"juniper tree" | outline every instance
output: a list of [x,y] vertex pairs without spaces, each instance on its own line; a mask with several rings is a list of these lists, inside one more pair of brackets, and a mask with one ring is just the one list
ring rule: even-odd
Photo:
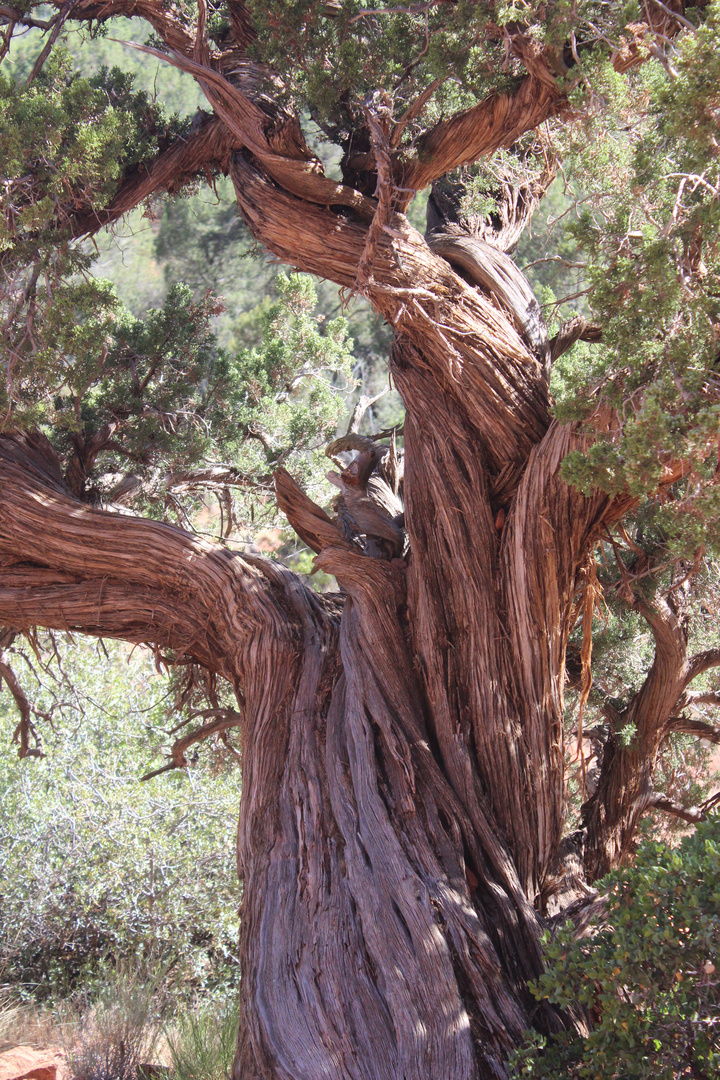
[[[206,4],[81,0],[1,8],[7,54],[14,34],[39,27],[47,41],[22,85],[3,75],[3,402],[0,614],[9,635],[41,626],[144,642],[233,686],[243,734],[244,772],[237,853],[244,887],[240,942],[242,1014],[235,1077],[499,1078],[527,1028],[550,1034],[589,1022],[580,1009],[537,1004],[526,984],[542,973],[541,939],[549,917],[578,912],[589,885],[631,853],[641,818],[653,807],[701,818],[653,786],[658,755],[673,731],[720,742],[719,729],[687,711],[717,701],[713,687],[695,681],[720,664],[720,649],[692,647],[687,585],[718,546],[718,74],[718,8],[670,3],[431,3],[369,10],[357,0]],[[352,430],[329,448],[340,463],[334,514],[327,513],[303,491],[300,450],[314,444],[316,402],[273,444],[253,408],[286,405],[285,388],[345,354],[344,327],[269,335],[265,349],[227,358],[213,349],[206,332],[213,305],[178,289],[144,324],[127,320],[107,286],[93,279],[83,240],[147,200],[222,173],[230,176],[240,213],[255,240],[288,265],[365,297],[393,331],[388,370],[406,409],[401,443]],[[604,700],[595,787],[586,789],[579,831],[568,812],[563,719],[566,674],[590,694],[590,625],[598,591],[594,550],[613,551],[618,597],[646,622],[655,651],[640,687],[624,700]],[[275,561],[237,553],[158,519],[174,484],[218,481],[269,485],[272,472],[278,504],[340,592],[321,596]],[[188,124],[168,117],[117,70],[84,78],[53,45],[72,25],[98,36],[120,14],[145,19],[153,34],[140,48],[193,76],[208,102]],[[510,254],[557,174],[572,193],[574,210],[555,226],[559,252],[571,237],[583,264],[585,312],[549,330],[550,301],[542,308]],[[406,216],[416,194],[429,190],[428,231],[423,236]],[[258,457],[222,476],[206,470],[251,445]],[[288,285],[293,320],[309,316],[302,284]],[[568,657],[568,639],[579,617],[586,630],[580,655]]]

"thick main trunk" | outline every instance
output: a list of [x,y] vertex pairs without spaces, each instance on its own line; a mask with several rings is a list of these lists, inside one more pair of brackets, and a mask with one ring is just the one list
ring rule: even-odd
[[[391,372],[406,405],[405,516],[411,551],[405,562],[371,559],[346,540],[338,527],[284,479],[280,503],[344,592],[342,605],[327,604],[277,565],[232,555],[155,523],[77,508],[59,480],[45,475],[25,493],[33,512],[14,520],[30,457],[10,439],[1,458],[7,504],[0,512],[0,553],[7,557],[0,615],[7,617],[22,590],[39,598],[12,626],[63,625],[171,646],[228,677],[238,689],[244,721],[245,767],[238,850],[244,889],[241,942],[243,1016],[235,1080],[376,1080],[505,1078],[507,1056],[529,1026],[554,1031],[570,1021],[533,1000],[526,983],[541,972],[542,901],[547,896],[561,838],[563,806],[562,687],[564,655],[577,571],[608,504],[604,497],[586,500],[558,480],[559,464],[578,439],[548,420],[545,363],[531,352],[510,313],[455,274],[399,214],[373,239],[369,298],[396,329]],[[281,256],[348,286],[370,242],[367,225],[277,191],[248,155],[236,155],[231,167],[240,203],[256,234]]]
[[[506,43],[529,71],[512,92],[498,93],[431,128],[411,152],[389,147],[383,176],[380,147],[337,185],[305,146],[299,123],[269,98],[273,82],[243,55],[253,30],[241,4],[228,5],[236,49],[210,55],[201,3],[196,34],[168,5],[144,3],[126,9],[149,20],[177,65],[195,76],[217,115],[124,182],[107,209],[73,225],[76,235],[114,220],[141,200],[209,167],[228,169],[252,235],[283,261],[365,295],[396,332],[391,372],[405,402],[405,516],[411,551],[406,562],[372,560],[346,541],[337,527],[286,482],[282,497],[289,519],[344,589],[341,601],[322,601],[279,566],[228,552],[164,526],[82,508],[44,458],[45,446],[0,439],[0,618],[14,631],[41,624],[153,643],[226,677],[237,691],[245,728],[244,788],[237,845],[245,896],[240,941],[243,1011],[234,1080],[475,1080],[506,1077],[506,1056],[529,1026],[552,1032],[570,1021],[532,999],[526,981],[541,972],[542,909],[554,885],[564,812],[562,679],[576,577],[600,526],[616,512],[603,495],[587,500],[558,480],[561,460],[581,440],[549,421],[546,347],[523,331],[528,319],[454,273],[399,212],[413,193],[451,169],[510,144],[563,107],[553,54],[513,30]],[[645,758],[609,754],[600,793],[587,813],[596,868],[623,849],[660,736],[641,724],[656,696],[637,711]],[[68,477],[79,494],[93,457],[80,445]],[[109,5],[81,0],[72,17],[106,17]]]
[[397,1079],[505,1077],[507,1055],[528,1027],[555,1030],[567,1020],[534,1002],[525,985],[541,971],[539,892],[544,888],[560,838],[562,784],[560,719],[562,662],[574,571],[602,505],[578,498],[570,510],[557,471],[573,435],[551,425],[511,487],[498,485],[482,451],[471,399],[438,392],[430,365],[411,343],[399,341],[393,357],[394,376],[408,404],[405,481],[411,552],[407,564],[370,559],[345,539],[337,526],[287,481],[280,501],[345,592],[342,604],[320,599],[284,569],[262,559],[244,558],[158,523],[84,507],[72,498],[41,443],[1,440],[0,619],[19,631],[38,623],[158,643],[222,673],[238,687],[244,719],[245,771],[238,849],[245,886],[241,936],[243,1018],[235,1080]]
[[556,474],[574,440],[571,431],[552,426],[513,478],[500,484],[485,454],[471,395],[465,408],[453,394],[439,391],[430,362],[406,339],[397,342],[392,361],[393,377],[406,402],[405,493],[411,552],[406,566],[369,559],[347,542],[329,520],[283,480],[280,502],[298,531],[319,553],[318,566],[335,575],[346,595],[337,638],[305,617],[302,655],[284,706],[271,725],[248,720],[246,794],[239,839],[246,896],[242,920],[243,992],[245,1022],[234,1074],[237,1080],[258,1076],[284,1080],[504,1077],[506,1057],[528,1027],[555,1031],[569,1021],[532,1000],[526,982],[541,972],[541,893],[546,896],[561,837],[563,806],[562,675],[576,574],[605,501],[571,497]]
[[298,1080],[320,1077],[373,1079],[505,1077],[505,1058],[529,1025],[559,1026],[557,1017],[537,1017],[524,981],[540,971],[539,946],[540,922],[523,891],[509,851],[488,809],[476,798],[472,819],[438,762],[421,682],[413,664],[404,626],[406,572],[366,558],[338,544],[324,549],[318,563],[336,576],[348,593],[338,631],[320,626],[309,608],[303,616],[304,648],[290,697],[271,725],[250,719],[240,846],[246,894],[242,917],[243,993],[246,1020],[234,1073],[237,1080],[258,1076]]
[[[547,421],[542,366],[526,351],[508,317],[448,272],[432,295],[433,256],[408,232],[426,307],[436,309],[438,322],[404,313],[391,367],[407,408],[405,489],[410,558],[386,562],[363,555],[287,478],[280,497],[288,516],[344,590],[342,604],[321,600],[285,570],[264,560],[240,557],[157,523],[81,507],[43,457],[44,448],[8,438],[1,444],[0,618],[17,630],[40,623],[158,643],[224,674],[238,689],[244,721],[244,790],[238,844],[244,891],[241,939],[243,1017],[235,1080],[374,1080],[505,1077],[507,1056],[529,1026],[554,1031],[569,1021],[533,1000],[526,983],[541,972],[542,894],[546,894],[562,832],[561,678],[576,572],[607,502],[574,495],[558,478],[559,464],[576,437]],[[494,428],[482,371],[509,355],[494,389],[518,409]],[[404,304],[387,283],[383,303]]]

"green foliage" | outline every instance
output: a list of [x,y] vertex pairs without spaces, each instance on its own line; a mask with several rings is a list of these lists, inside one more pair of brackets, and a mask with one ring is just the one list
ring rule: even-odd
[[[155,153],[160,142],[174,137],[182,130],[176,119],[168,119],[146,93],[132,90],[132,78],[115,68],[85,79],[73,70],[67,52],[55,50],[30,86],[19,86],[0,72],[0,145],[8,179],[1,195],[0,261],[5,281],[1,308],[3,349],[8,375],[0,391],[0,408],[5,424],[57,431],[62,451],[68,451],[68,439],[93,436],[98,426],[111,421],[126,430],[129,415],[145,416],[131,451],[142,464],[167,425],[168,404],[180,409],[187,401],[190,383],[197,389],[210,374],[208,320],[217,308],[206,299],[202,305],[188,305],[189,294],[178,289],[170,295],[162,313],[153,313],[143,331],[121,308],[108,282],[90,277],[92,258],[70,240],[72,215],[92,214],[109,202],[121,175]],[[144,388],[130,370],[147,361],[148,384]]]
[[[230,180],[219,178],[212,192],[207,187],[166,202],[158,223],[154,251],[169,285],[178,280],[190,285],[196,303],[208,289],[221,296],[225,311],[214,323],[220,344],[230,352],[260,347],[265,317],[272,302],[273,282],[276,271],[270,259],[255,248],[252,238],[230,201],[234,198]],[[357,380],[363,393],[374,396],[387,386],[387,360],[391,339],[389,328],[376,316],[363,297],[343,302],[336,287],[328,281],[315,282],[319,310],[329,321],[341,316],[347,321],[348,334],[353,340],[353,380]],[[402,422],[402,405],[395,391],[382,398],[368,418],[378,430]],[[119,290],[125,285],[122,267],[107,267]]]
[[[219,305],[208,297],[196,305],[185,286],[172,288],[162,309],[150,311],[144,321],[134,318],[121,306],[109,281],[71,276],[51,289],[37,288],[34,348],[17,357],[12,382],[0,388],[0,405],[7,422],[28,427],[44,426],[51,434],[59,452],[69,458],[77,449],[79,438],[86,444],[105,427],[107,434],[97,448],[133,461],[138,472],[155,463],[162,454],[171,466],[182,435],[182,457],[187,466],[202,458],[211,442],[207,417],[213,414],[228,383],[228,361],[216,348],[210,322]],[[86,463],[92,468],[98,455]]]
[[161,107],[151,102],[146,93],[132,91],[133,78],[117,68],[86,78],[77,74],[66,51],[56,48],[32,84],[20,86],[0,71],[0,145],[8,182],[3,186],[0,252],[13,252],[18,260],[31,261],[51,242],[53,247],[65,236],[70,215],[98,210],[110,200],[120,175],[156,152],[159,141],[175,137],[182,129],[176,118],[166,118]]
[[[0,886],[0,980],[26,997],[62,996],[93,980],[102,984],[112,965],[159,965],[177,997],[236,980],[235,958],[239,893],[235,864],[235,825],[240,789],[239,770],[219,747],[191,761],[187,770],[163,775],[141,784],[138,777],[154,765],[153,752],[172,741],[167,732],[168,685],[146,652],[108,644],[110,661],[89,642],[80,641],[65,651],[62,666],[33,667],[41,681],[35,703],[52,717],[53,729],[43,729],[46,758],[18,761],[10,741],[17,718],[7,690],[0,699],[0,846],[4,854]],[[31,681],[30,665],[17,654],[13,658],[19,676]]]
[[[131,462],[139,503],[154,513],[164,513],[167,477],[188,476],[197,465],[225,459],[247,476],[251,491],[254,480],[266,484],[271,469],[281,462],[296,464],[309,480],[313,475],[312,455],[334,436],[352,385],[353,355],[344,317],[326,321],[314,312],[318,298],[308,278],[278,276],[278,301],[263,304],[255,316],[257,347],[231,353],[219,347],[211,325],[223,306],[207,293],[195,302],[188,286],[172,286],[163,305],[139,319],[122,307],[110,282],[88,277],[67,276],[48,290],[39,284],[36,291],[33,346],[17,357],[11,382],[0,388],[0,409],[11,426],[45,427],[64,461],[81,460],[88,486],[109,498]],[[67,259],[71,267],[84,258],[77,253]]]
[[[179,280],[191,287],[196,301],[207,291],[222,295],[227,313],[225,323],[229,330],[241,311],[249,312],[269,295],[277,269],[268,258],[256,250],[251,236],[237,212],[231,180],[219,177],[213,189],[205,187],[168,201],[163,206],[154,241],[154,254],[161,263],[168,288]],[[239,336],[220,330],[222,343],[241,347],[250,344]]]
[[172,1064],[173,1080],[225,1080],[230,1073],[236,1049],[239,1020],[239,1000],[227,998],[223,1003],[214,998],[194,1009],[182,1011],[166,1029],[165,1035]]
[[546,948],[548,968],[535,987],[536,995],[566,1008],[585,1007],[593,1020],[593,1029],[587,1037],[559,1036],[551,1041],[537,1040],[516,1057],[515,1075],[536,1079],[566,1076],[574,1080],[643,1080],[674,1080],[678,1077],[708,1077],[720,1075],[720,998],[717,966],[720,941],[720,818],[714,816],[674,850],[656,843],[643,846],[633,866],[614,873],[601,884],[607,895],[603,918],[589,934],[577,940],[571,927],[562,928]]
[[[31,85],[22,87],[0,75],[0,142],[12,181],[5,187],[0,257],[6,277],[2,315],[9,377],[0,389],[0,413],[6,426],[44,429],[68,466],[73,462],[89,497],[110,497],[130,472],[137,505],[155,514],[167,513],[166,477],[183,472],[183,484],[196,465],[222,461],[241,475],[251,498],[238,517],[254,517],[253,485],[266,488],[273,465],[295,462],[308,480],[314,474],[310,456],[334,435],[352,382],[350,345],[342,317],[325,322],[310,313],[317,300],[307,284],[279,285],[283,295],[277,304],[262,302],[271,276],[245,263],[244,281],[251,284],[255,311],[246,336],[257,345],[250,349],[229,330],[224,336],[233,353],[219,347],[214,328],[223,306],[210,295],[209,284],[222,285],[217,275],[195,272],[214,250],[224,259],[230,242],[238,239],[237,217],[213,218],[200,236],[195,263],[184,258],[183,269],[190,270],[191,288],[171,285],[161,307],[134,315],[123,307],[109,281],[90,276],[94,258],[70,239],[71,215],[99,211],[111,197],[119,178],[183,129],[176,119],[168,121],[144,91],[134,92],[132,76],[104,69],[87,79],[73,71],[68,52],[56,49]],[[181,214],[190,204],[181,201],[157,243],[170,275],[177,267],[173,256],[190,226]],[[180,505],[174,495],[169,502],[185,525],[202,506],[203,490],[193,490]],[[239,261],[228,261],[231,279]]]
[[[141,18],[112,18],[101,24],[92,23],[92,28],[67,22],[61,39],[64,48],[77,66],[87,77],[100,75],[103,70],[120,69],[133,79],[135,88],[142,91],[153,101],[160,99],[169,115],[190,116],[206,99],[193,79],[170,65],[124,45],[126,41],[145,42],[149,35],[148,24]],[[4,63],[16,85],[27,79],[46,40],[39,29],[31,28],[20,35],[16,34],[11,41],[7,59]]]
[[[692,573],[692,567],[669,557],[657,507],[648,502],[626,526],[630,532],[601,544],[595,552],[597,577],[603,592],[592,622],[592,685],[584,712],[584,764],[576,757],[580,657],[583,639],[582,621],[572,632],[568,648],[568,663],[575,685],[566,687],[566,738],[571,758],[566,762],[568,830],[582,827],[581,805],[594,790],[606,742],[611,732],[621,746],[631,746],[638,732],[623,714],[643,686],[655,659],[656,642],[645,618],[627,602],[626,585],[634,577],[636,594],[653,603],[658,594],[678,609],[687,637],[688,655],[694,655],[716,647],[720,569],[716,561],[707,560]],[[654,765],[653,786],[681,807],[697,807],[716,790],[720,776],[714,771],[712,749],[695,737],[674,733],[662,742]],[[682,834],[688,829],[684,821],[654,810],[644,817],[640,830],[645,837],[663,839]],[[714,727],[716,720],[712,699],[690,703],[685,714]],[[712,669],[692,682],[692,690],[711,695],[720,688],[718,673]],[[621,559],[625,577],[618,566]]]
[[[558,418],[583,421],[599,439],[586,454],[572,454],[564,464],[564,477],[587,493],[598,487],[612,494],[625,490],[639,497],[654,493],[670,461],[686,460],[685,481],[675,489],[662,514],[667,543],[679,554],[690,555],[702,545],[715,552],[720,542],[715,450],[720,429],[720,401],[717,383],[717,329],[720,324],[720,249],[718,245],[720,162],[715,136],[718,107],[716,68],[720,41],[719,8],[713,3],[696,33],[683,33],[669,52],[668,64],[648,63],[628,77],[620,77],[606,60],[596,56],[583,61],[583,94],[590,93],[591,109],[577,124],[560,134],[561,153],[575,189],[582,193],[582,204],[569,229],[587,261],[591,313],[603,328],[603,345],[565,361],[556,385]],[[608,405],[623,418],[610,435],[597,430]]]
[[236,434],[235,459],[245,471],[259,475],[280,464],[292,464],[294,472],[304,476],[309,483],[316,483],[327,465],[322,448],[336,433],[339,421],[346,411],[348,391],[352,388],[352,342],[347,335],[347,322],[342,316],[328,321],[316,312],[317,294],[312,280],[308,276],[279,274],[274,282],[279,299],[260,312],[261,341],[257,347],[241,350],[229,359],[230,387],[219,408],[218,423],[223,415]]
[[[338,142],[348,137],[353,120],[360,116],[362,99],[382,87],[390,96],[397,118],[434,76],[445,80],[424,118],[430,119],[473,103],[473,95],[493,84],[488,76],[501,67],[502,49],[485,30],[493,15],[481,6],[466,0],[448,7],[434,7],[420,10],[370,11],[358,0],[349,0],[328,14],[329,3],[318,0],[272,0],[261,4],[255,0],[247,6],[259,35],[254,48],[257,57],[285,74],[286,94],[300,110],[307,110],[318,124]],[[405,137],[418,133],[418,126],[410,124]]]

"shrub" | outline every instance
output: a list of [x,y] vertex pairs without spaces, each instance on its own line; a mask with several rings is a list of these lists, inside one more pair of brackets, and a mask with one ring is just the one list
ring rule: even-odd
[[[0,847],[3,865],[0,881],[0,983],[29,999],[39,1000],[71,994],[105,966],[140,958],[166,968],[177,993],[192,994],[237,980],[236,941],[240,893],[235,862],[235,840],[241,771],[210,746],[186,771],[168,773],[141,784],[138,777],[157,765],[156,748],[173,740],[166,735],[168,682],[156,672],[150,654],[107,643],[112,665],[87,641],[79,641],[62,659],[67,681],[58,686],[47,671],[35,699],[49,713],[58,700],[63,704],[53,712],[54,731],[44,726],[46,758],[18,760],[10,740],[17,720],[14,704],[5,690],[0,696]],[[30,686],[31,674],[14,657],[19,673]]]
[[110,981],[100,988],[91,1004],[85,999],[75,1006],[77,1022],[71,1026],[72,1035],[66,1042],[67,1061],[72,1080],[138,1080],[142,1075],[142,1066],[151,1061],[160,1030],[160,1024],[156,1012],[156,984],[141,971],[134,971],[128,966],[114,972]]
[[586,1038],[566,1034],[549,1041],[535,1039],[514,1061],[515,1076],[554,1080],[563,1075],[578,1080],[674,1080],[680,1076],[705,1080],[720,1075],[720,819],[716,815],[674,849],[654,842],[643,845],[633,865],[609,875],[600,886],[607,892],[604,914],[588,935],[577,939],[571,926],[565,926],[547,946],[548,969],[535,986],[535,995],[570,1009],[579,1001],[587,1010],[593,1026]]

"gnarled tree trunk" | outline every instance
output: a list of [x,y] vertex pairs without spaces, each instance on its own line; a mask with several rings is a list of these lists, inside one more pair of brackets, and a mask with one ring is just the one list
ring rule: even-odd
[[[578,438],[548,420],[546,369],[521,338],[509,312],[460,279],[397,214],[374,252],[372,299],[397,328],[390,370],[405,403],[405,518],[410,554],[390,561],[368,557],[283,474],[278,475],[278,500],[296,529],[318,553],[317,565],[336,576],[343,594],[333,602],[319,599],[291,575],[263,559],[242,558],[165,526],[80,505],[53,468],[50,448],[38,440],[5,439],[0,445],[3,483],[0,546],[4,559],[0,616],[11,628],[45,625],[158,642],[229,678],[238,691],[244,726],[244,782],[238,848],[244,891],[241,936],[243,1021],[234,1076],[289,1080],[506,1077],[506,1057],[529,1026],[552,1032],[572,1021],[533,1000],[525,984],[541,972],[542,909],[553,886],[563,821],[562,669],[577,578],[600,522],[614,512],[607,498],[585,499],[558,479],[559,463]],[[287,204],[277,227],[266,206],[265,220],[303,254],[308,268],[347,283],[363,251],[367,229],[345,226],[341,245],[300,243]],[[266,182],[241,159],[233,165],[239,195],[249,218],[253,186]],[[291,208],[306,231],[314,221],[301,205]]]
[[[162,524],[94,509],[77,501],[45,440],[15,436],[0,439],[0,620],[13,631],[41,625],[158,644],[229,679],[237,692],[245,745],[238,855],[244,890],[240,943],[243,1009],[234,1080],[475,1080],[506,1077],[506,1057],[529,1027],[552,1032],[577,1021],[533,1000],[526,982],[540,973],[544,907],[562,884],[559,860],[564,820],[563,688],[565,653],[581,571],[601,529],[628,508],[629,500],[579,495],[558,478],[562,459],[582,438],[548,418],[547,360],[516,311],[454,271],[399,212],[410,195],[448,170],[512,142],[559,110],[562,94],[531,48],[527,76],[512,94],[498,94],[430,130],[413,158],[397,155],[377,200],[326,178],[304,144],[298,125],[252,93],[252,64],[224,72],[204,55],[201,31],[195,40],[150,0],[145,5],[176,62],[199,78],[216,117],[125,185],[104,213],[76,225],[77,234],[116,218],[146,196],[210,165],[229,169],[243,216],[255,237],[285,262],[363,293],[395,330],[390,373],[405,403],[405,558],[375,559],[356,545],[282,473],[278,477],[279,504],[343,592],[331,600],[318,597],[293,575],[267,560],[240,556]],[[604,776],[587,813],[594,874],[616,859],[636,818],[638,762],[608,753]],[[690,678],[688,666],[654,695],[668,712]],[[73,8],[89,18],[106,9],[85,0]],[[648,731],[642,769],[657,750],[656,735]]]

